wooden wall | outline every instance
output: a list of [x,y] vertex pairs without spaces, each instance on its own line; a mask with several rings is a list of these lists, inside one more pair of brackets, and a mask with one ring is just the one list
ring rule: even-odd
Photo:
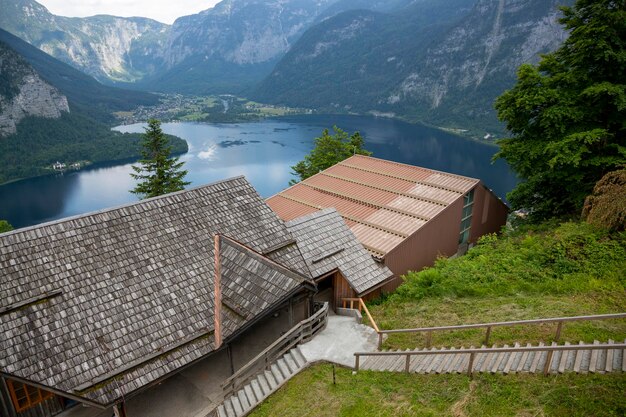
[[0,377],[0,417],[50,417],[60,413],[64,408],[62,404],[62,399],[55,395],[48,399],[30,408],[19,413],[16,412],[11,399],[5,378]]

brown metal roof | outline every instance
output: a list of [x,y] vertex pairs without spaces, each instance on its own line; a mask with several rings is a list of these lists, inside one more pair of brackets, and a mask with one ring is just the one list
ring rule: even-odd
[[333,207],[340,213],[353,232],[365,247],[375,256],[381,258],[452,203],[476,186],[480,180],[414,166],[359,155],[355,155],[283,191],[267,200],[271,208],[282,218],[288,221],[324,208]]

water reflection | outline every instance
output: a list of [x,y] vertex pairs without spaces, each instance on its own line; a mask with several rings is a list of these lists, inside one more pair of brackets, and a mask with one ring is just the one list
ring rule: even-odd
[[[501,197],[513,188],[517,180],[503,161],[491,165],[491,158],[496,148],[456,137],[434,129],[386,119],[349,116],[294,116],[284,119],[241,124],[165,123],[162,127],[165,132],[188,140],[189,152],[182,156],[191,186],[197,186],[230,177],[244,175],[264,198],[285,188],[291,178],[290,167],[299,161],[312,147],[314,137],[319,136],[322,130],[336,125],[349,132],[359,130],[365,139],[367,148],[377,157],[480,178]],[[132,171],[130,163],[116,165],[103,165],[79,172],[60,176],[29,179],[0,187],[0,219],[8,219],[16,228],[136,201],[137,197],[127,191],[134,187],[134,181],[129,175]],[[125,132],[144,132],[142,123],[117,128]]]

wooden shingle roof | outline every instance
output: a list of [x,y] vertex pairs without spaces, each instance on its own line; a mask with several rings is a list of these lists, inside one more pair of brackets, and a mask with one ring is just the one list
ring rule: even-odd
[[[109,404],[201,357],[214,350],[214,238],[216,234],[234,239],[243,245],[227,244],[220,258],[224,265],[222,283],[224,295],[243,309],[243,315],[236,320],[224,313],[224,339],[235,333],[238,328],[264,313],[268,306],[285,295],[295,286],[308,282],[307,278],[290,270],[305,270],[304,262],[287,227],[269,208],[243,176],[197,188],[143,201],[117,208],[84,215],[0,235],[0,373],[74,395],[97,405]],[[261,296],[240,301],[237,297],[248,292],[250,283],[264,283]]]
[[313,278],[320,277],[334,270],[339,270],[357,294],[361,295],[378,286],[393,277],[393,273],[385,266],[376,262],[360,243],[339,214],[335,209],[329,208],[309,214],[287,222],[287,226],[294,237],[298,241],[298,245]]

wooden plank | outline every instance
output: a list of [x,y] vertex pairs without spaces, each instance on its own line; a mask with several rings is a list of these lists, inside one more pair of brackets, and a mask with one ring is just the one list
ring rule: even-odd
[[[572,352],[564,351],[560,352],[562,353],[559,363],[557,371],[559,373],[564,373],[567,360],[569,356]],[[570,344],[569,342],[565,342],[565,346],[569,346]]]
[[[574,352],[574,360],[573,371],[579,374],[581,362],[584,354],[585,353],[581,350],[577,350],[575,351]],[[579,345],[583,345],[584,343],[583,341],[579,341]]]
[[[492,367],[491,368],[490,372],[493,373],[497,373],[500,366],[507,354],[508,353],[502,352],[497,355]],[[509,347],[506,343],[503,347],[507,348]]]
[[[589,367],[589,372],[594,373],[596,372],[597,363],[597,359],[599,351],[596,349],[592,349]],[[594,340],[593,344],[598,346],[599,342],[600,341]]]
[[[463,360],[466,355],[467,354],[455,354],[450,363],[447,370],[445,371],[448,373],[459,373],[458,370],[460,364]],[[462,345],[460,349],[465,349]]]
[[[442,355],[442,359],[438,366],[436,367],[434,373],[439,374],[443,372],[443,370],[449,361],[450,361],[452,354],[444,354],[446,355]],[[441,352],[446,351],[446,349],[442,347]],[[453,347],[452,349],[449,350],[453,350]]]
[[[512,371],[513,373],[520,372],[524,372],[524,366],[527,360],[530,353],[529,351],[524,351],[526,352],[522,352],[522,357],[521,357],[517,367]],[[527,343],[526,347],[531,347],[531,343]]]
[[[610,349],[606,351],[606,360],[605,371],[608,372],[612,372],[613,370],[613,362],[614,350]],[[614,344],[614,340],[609,339],[608,344],[610,345]]]
[[[530,374],[531,373],[536,373],[538,364],[542,354],[541,350],[534,353],[534,355],[533,360],[529,369]],[[544,342],[540,342],[538,346],[540,347],[544,346]]]
[[[505,374],[509,373],[515,359],[518,355],[518,353],[512,351],[503,369],[503,373]],[[520,347],[520,345],[517,341],[514,346],[516,348]]]

